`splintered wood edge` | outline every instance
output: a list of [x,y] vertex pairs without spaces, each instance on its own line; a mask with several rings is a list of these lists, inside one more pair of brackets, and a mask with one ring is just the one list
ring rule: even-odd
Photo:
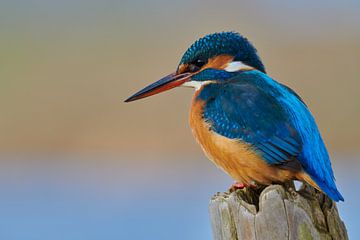
[[305,185],[297,192],[292,184],[288,184],[284,186],[280,185],[272,185],[267,187],[260,192],[246,189],[238,190],[233,192],[219,193],[212,197],[209,208],[214,238],[216,240],[228,239],[232,240],[249,239],[348,239],[346,229],[344,224],[339,217],[335,202],[310,187]]

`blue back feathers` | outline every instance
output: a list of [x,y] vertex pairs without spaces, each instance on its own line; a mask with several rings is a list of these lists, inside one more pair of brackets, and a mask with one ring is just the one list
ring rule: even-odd
[[274,95],[278,95],[277,90],[265,86],[262,88],[255,84],[253,79],[244,74],[239,82],[239,73],[230,80],[225,83],[211,84],[205,87],[204,90],[200,93],[199,98],[207,99],[204,111],[204,117],[210,124],[212,129],[216,132],[229,138],[242,140],[253,145],[255,150],[259,152],[269,164],[278,164],[283,167],[296,168],[292,170],[299,170],[300,165],[292,164],[287,164],[295,159],[301,150],[301,139],[290,123],[289,117],[282,106],[268,93],[272,90]]
[[[223,73],[216,73],[222,77],[221,81],[206,85],[197,97],[205,102],[203,116],[205,121],[209,122],[212,130],[219,134],[232,139],[237,139],[249,143],[265,160],[269,164],[294,170],[302,169],[311,176],[323,191],[335,201],[344,200],[336,188],[330,161],[328,154],[314,119],[306,106],[299,97],[290,89],[278,83],[260,71],[249,71],[233,73],[227,76]],[[211,70],[214,75],[217,70]]]
[[196,61],[201,60],[205,62],[210,58],[223,54],[227,54],[235,57],[234,61],[241,61],[246,64],[255,68],[262,72],[265,72],[265,68],[260,59],[254,46],[244,37],[237,33],[233,32],[222,32],[208,35],[198,40],[190,46],[181,59],[180,64],[188,64]]

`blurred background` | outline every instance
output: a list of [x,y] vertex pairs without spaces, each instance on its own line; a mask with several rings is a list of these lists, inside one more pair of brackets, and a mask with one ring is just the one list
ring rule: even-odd
[[345,202],[337,204],[351,239],[360,239],[360,230],[357,225],[360,209],[357,204],[360,194],[354,189],[360,182],[359,172],[360,142],[360,1],[355,1],[300,1],[203,1],[127,0],[115,1],[73,0],[55,1],[35,0],[27,1],[14,0],[0,2],[0,235],[0,239],[54,240],[71,239],[211,239],[211,232],[207,209],[210,198],[216,191],[225,191],[233,181],[209,162],[195,142],[188,126],[188,111],[193,90],[181,88],[141,101],[124,105],[123,100],[144,86],[175,70],[183,53],[192,42],[208,33],[232,30],[237,31],[248,37],[257,48],[266,66],[269,75],[294,89],[303,97],[315,116],[331,155],[338,186],[345,198]]

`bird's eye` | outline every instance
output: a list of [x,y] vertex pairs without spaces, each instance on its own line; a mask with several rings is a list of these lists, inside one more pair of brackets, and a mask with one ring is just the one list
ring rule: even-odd
[[200,68],[206,64],[206,61],[199,59],[196,60],[189,64],[189,71],[191,72],[195,72],[199,70],[200,70]]

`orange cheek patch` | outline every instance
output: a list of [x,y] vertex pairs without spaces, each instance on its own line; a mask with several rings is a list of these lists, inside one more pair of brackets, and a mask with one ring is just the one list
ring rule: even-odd
[[[220,69],[224,69],[227,67],[228,63],[232,62],[234,58],[233,56],[225,54],[222,54],[209,59],[207,63],[200,69],[200,71],[205,69],[208,68]],[[189,71],[189,64],[182,64],[178,66],[177,74],[179,74],[184,73]]]
[[209,59],[208,63],[202,68],[206,69],[204,68],[224,69],[226,67],[229,62],[233,61],[234,57],[230,55],[222,54],[224,55],[219,55]]
[[177,74],[179,74],[184,73],[188,71],[188,66],[189,68],[188,64],[183,64],[179,65],[177,72]]

